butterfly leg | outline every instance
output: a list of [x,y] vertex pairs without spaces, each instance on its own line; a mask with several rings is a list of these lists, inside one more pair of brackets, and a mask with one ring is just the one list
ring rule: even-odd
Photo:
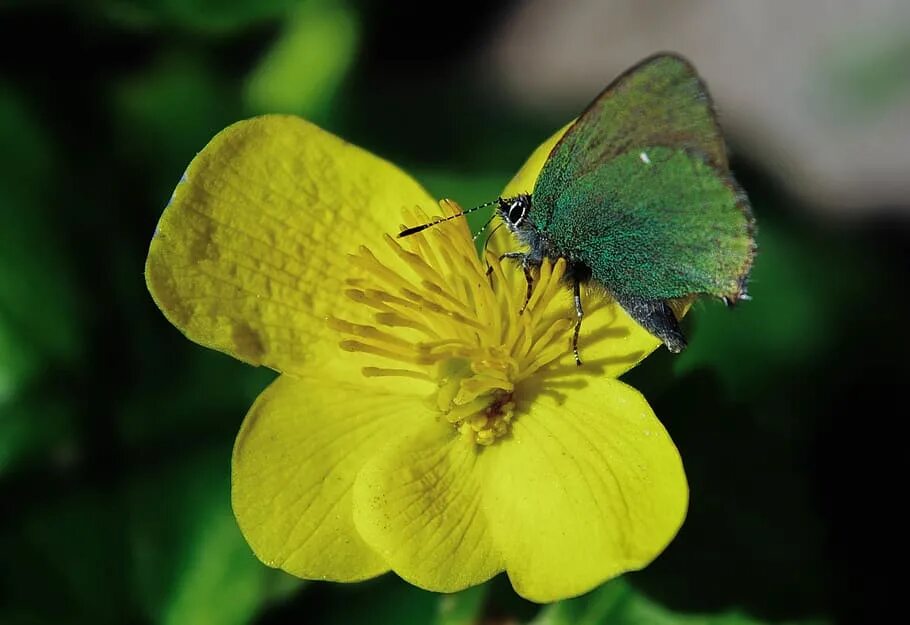
[[[529,303],[533,289],[533,276],[531,272],[532,261],[530,259],[528,254],[521,252],[509,252],[502,254],[499,258],[500,261],[506,258],[516,260],[520,260],[522,265],[527,285],[526,296],[524,303],[519,311],[519,315],[524,313]],[[488,274],[493,270],[490,267]]]
[[573,341],[573,351],[576,363],[577,366],[581,366],[582,362],[579,355],[578,342],[581,325],[584,315],[581,301],[580,284],[581,284],[579,280],[573,280],[573,287],[574,301],[577,320],[574,330]]
[[531,299],[533,287],[533,277],[530,269],[530,265],[527,255],[523,255],[522,265],[527,285],[525,300],[519,312],[521,316],[525,311]]
[[[498,259],[500,262],[505,259],[520,260],[524,263],[526,263],[527,254],[520,252],[507,252],[500,255]],[[487,277],[493,273],[493,268],[491,264],[487,264],[486,273]]]

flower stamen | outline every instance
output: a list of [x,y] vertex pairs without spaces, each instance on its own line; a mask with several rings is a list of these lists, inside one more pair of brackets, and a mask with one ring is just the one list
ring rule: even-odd
[[[520,314],[520,305],[524,302],[526,286],[523,274],[504,268],[497,256],[488,253],[484,262],[478,257],[465,221],[401,240],[383,236],[390,253],[381,257],[363,245],[351,259],[366,277],[348,280],[347,297],[371,310],[372,325],[331,318],[328,325],[341,334],[340,346],[344,351],[365,353],[403,365],[390,367],[372,366],[360,369],[365,377],[404,377],[435,382],[437,387],[429,402],[460,434],[485,447],[508,434],[521,381],[567,353],[573,319],[557,295],[565,272],[565,261],[542,263],[525,311]],[[447,216],[462,210],[453,202],[443,200],[439,205]],[[404,216],[411,224],[428,219],[418,210]],[[492,281],[488,277],[486,266],[492,269]]]

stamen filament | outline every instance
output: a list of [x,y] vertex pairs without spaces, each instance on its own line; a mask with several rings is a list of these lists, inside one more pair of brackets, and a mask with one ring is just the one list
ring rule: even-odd
[[[453,220],[450,224],[398,240],[386,234],[381,257],[363,246],[351,261],[366,276],[348,280],[347,298],[372,310],[373,326],[330,317],[329,326],[342,335],[340,347],[347,352],[359,352],[401,363],[401,367],[370,366],[360,369],[365,377],[400,377],[438,383],[429,403],[439,411],[440,417],[479,445],[488,446],[507,434],[514,416],[514,394],[520,391],[520,382],[567,352],[572,324],[556,295],[567,267],[563,259],[554,265],[545,260],[536,272],[530,299],[523,313],[519,314],[526,297],[526,282],[521,272],[508,275],[498,257],[488,252],[484,263],[477,255],[469,232],[464,221]],[[411,223],[430,219],[417,208],[404,217]],[[453,202],[444,201],[439,203],[444,215],[461,211]]]

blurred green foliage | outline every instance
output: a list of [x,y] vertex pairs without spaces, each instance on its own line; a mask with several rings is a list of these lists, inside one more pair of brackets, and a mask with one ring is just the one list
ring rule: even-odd
[[247,80],[244,97],[248,110],[254,113],[284,113],[301,115],[320,124],[329,118],[335,96],[354,61],[357,49],[359,26],[355,12],[337,2],[323,0],[304,4],[289,18],[282,32]]
[[824,110],[847,122],[853,121],[857,118],[873,118],[903,105],[901,99],[910,89],[910,77],[905,70],[910,57],[910,39],[906,34],[906,23],[894,23],[883,31],[858,33],[832,47],[831,52],[818,58],[817,84],[812,85],[814,102],[825,105]]
[[[531,625],[600,625],[607,623],[614,625],[762,625],[762,621],[737,612],[729,612],[709,615],[676,613],[661,606],[635,590],[632,586],[623,579],[617,579],[579,598],[567,600],[547,606],[532,620]],[[810,625],[813,621],[800,621],[804,625]]]
[[99,6],[100,12],[113,23],[121,27],[136,28],[178,29],[210,36],[227,35],[265,21],[279,19],[301,3],[297,0],[102,0]]
[[[534,146],[575,113],[555,110],[550,119],[526,119],[507,109],[460,67],[473,41],[489,32],[495,12],[482,2],[459,4],[427,34],[406,29],[383,5],[326,0],[100,0],[82,4],[0,4],[0,364],[0,551],[0,623],[373,623],[465,625],[469,623],[751,625],[774,623],[855,622],[878,602],[874,558],[854,538],[901,532],[878,508],[897,443],[867,426],[874,404],[908,369],[896,355],[906,308],[905,221],[850,229],[814,221],[752,163],[736,164],[758,214],[760,250],[751,289],[754,299],[731,311],[712,301],[698,304],[687,319],[692,346],[678,359],[660,351],[627,376],[649,398],[680,448],[691,483],[691,513],[679,537],[655,564],[576,599],[540,608],[517,598],[504,578],[450,597],[423,592],[391,576],[351,586],[298,581],[257,562],[239,533],[229,505],[230,448],[246,408],[274,375],[193,346],[162,318],[145,290],[142,274],[147,244],[163,206],[186,164],[214,133],[243,116],[269,112],[296,112],[408,168],[435,193],[469,206],[493,197]],[[20,42],[53,41],[60,51],[20,46]]]
[[8,85],[0,84],[0,145],[16,147],[0,151],[0,198],[0,355],[0,403],[13,398],[33,377],[45,362],[72,362],[78,355],[80,344],[78,295],[73,287],[59,231],[53,223],[56,198],[51,181],[62,179],[59,165],[55,160],[55,147],[45,127],[31,112],[29,103]]
[[[129,544],[135,568],[135,588],[144,614],[153,622],[172,624],[192,623],[233,624],[247,623],[266,602],[282,598],[303,584],[299,581],[263,566],[250,552],[231,515],[229,501],[229,478],[224,450],[208,450],[185,459],[181,459],[137,479],[127,492],[127,514],[131,520]],[[171,545],[172,549],[162,550],[160,545]],[[161,514],[164,501],[168,514]]]

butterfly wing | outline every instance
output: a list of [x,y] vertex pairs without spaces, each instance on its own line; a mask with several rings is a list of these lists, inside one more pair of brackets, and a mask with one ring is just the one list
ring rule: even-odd
[[677,55],[662,53],[644,60],[614,80],[587,108],[553,148],[537,180],[533,193],[535,208],[532,218],[539,230],[547,230],[558,197],[577,179],[624,152],[646,146],[666,146],[700,153],[705,162],[725,173],[728,167],[723,138],[705,86],[690,63]]
[[653,302],[700,293],[736,300],[744,294],[743,283],[752,263],[754,225],[748,203],[729,173],[723,138],[706,88],[690,63],[677,55],[661,54],[646,59],[619,77],[596,98],[552,150],[533,191],[532,221],[560,254],[589,266],[594,277],[617,295],[631,300]]
[[708,294],[736,301],[744,294],[744,280],[751,265],[753,253],[752,221],[744,195],[730,178],[721,174],[698,154],[661,146],[644,146],[618,156],[578,178],[559,196],[547,234],[553,246],[565,256],[590,268],[593,278],[610,289],[620,301],[660,301],[695,294]]

